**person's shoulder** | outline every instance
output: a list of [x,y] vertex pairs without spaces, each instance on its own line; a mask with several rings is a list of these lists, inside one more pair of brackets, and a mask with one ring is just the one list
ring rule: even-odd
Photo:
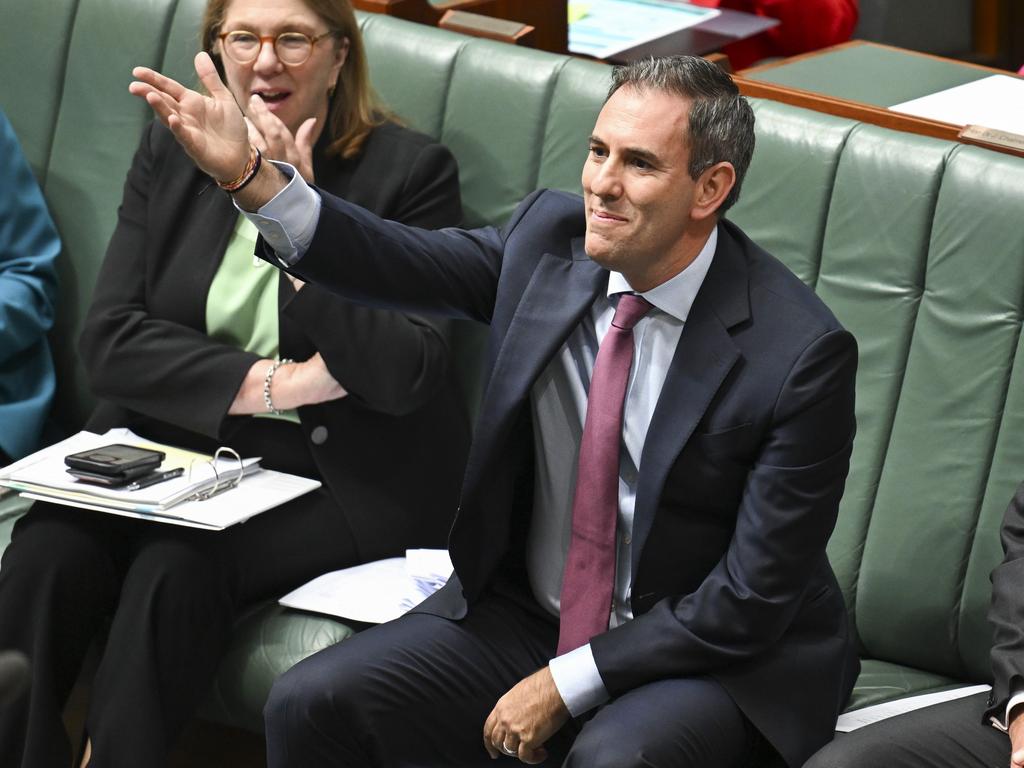
[[558,218],[573,218],[581,216],[583,212],[583,200],[580,195],[556,189],[544,188],[535,191],[525,198],[521,205],[535,214]]
[[583,213],[583,202],[580,196],[559,190],[541,189],[531,193],[518,204],[503,229],[507,239],[514,231],[532,233],[554,242],[567,242],[585,232],[585,219]]
[[723,242],[738,250],[745,262],[750,283],[750,300],[755,314],[758,310],[790,315],[809,330],[814,329],[822,333],[842,327],[830,309],[811,287],[778,258],[771,254],[753,240],[736,224],[724,219],[720,227]]
[[373,153],[378,153],[401,157],[415,156],[430,148],[438,148],[447,153],[447,148],[438,141],[426,134],[392,121],[386,121],[372,129],[365,142],[363,151],[368,154]]

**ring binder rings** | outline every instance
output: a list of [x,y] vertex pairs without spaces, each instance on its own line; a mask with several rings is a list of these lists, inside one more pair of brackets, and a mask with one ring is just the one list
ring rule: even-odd
[[[0,485],[18,491],[24,497],[70,506],[167,523],[219,530],[289,501],[320,486],[320,481],[260,468],[258,458],[243,458],[232,448],[225,446],[208,456],[170,446],[156,445],[123,428],[100,435],[82,432],[0,470]],[[63,459],[68,453],[92,449],[114,441],[163,450],[167,455],[161,467],[162,472],[179,467],[186,470],[181,476],[138,490],[108,488],[80,483],[66,472]]]
[[[245,469],[241,458],[236,451],[226,446],[217,448],[211,460],[204,460],[199,457],[193,458],[189,464],[187,479],[191,483],[193,469],[197,461],[210,467],[214,475],[215,481],[211,489],[204,491],[197,491],[185,501],[205,501],[222,492],[233,489],[239,485],[245,473]],[[226,474],[223,478],[218,468],[218,462],[223,454],[229,454],[231,458],[238,463],[237,472],[229,478]]]

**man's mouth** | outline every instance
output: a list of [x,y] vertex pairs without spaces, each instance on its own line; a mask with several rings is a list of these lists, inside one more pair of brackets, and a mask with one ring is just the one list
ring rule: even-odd
[[621,222],[627,222],[626,218],[601,209],[591,209],[591,217],[600,222],[616,223]]

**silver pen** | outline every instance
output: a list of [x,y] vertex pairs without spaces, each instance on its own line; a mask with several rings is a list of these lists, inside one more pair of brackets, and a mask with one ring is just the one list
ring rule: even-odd
[[123,490],[132,491],[140,490],[165,481],[181,476],[184,472],[184,468],[180,467],[163,472],[158,472],[144,477],[129,484],[123,488]]

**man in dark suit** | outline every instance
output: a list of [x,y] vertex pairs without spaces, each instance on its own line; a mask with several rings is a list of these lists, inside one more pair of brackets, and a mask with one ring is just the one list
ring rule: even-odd
[[813,756],[805,766],[809,768],[988,768],[995,767],[1024,768],[1024,600],[1021,595],[1024,582],[1024,484],[1020,484],[1005,514],[1001,531],[1004,559],[992,573],[993,597],[989,618],[994,630],[994,641],[990,656],[993,678],[992,690],[910,712],[840,736]]
[[503,753],[526,762],[588,766],[735,766],[770,748],[795,767],[828,739],[858,671],[843,602],[824,552],[847,474],[854,429],[855,343],[811,290],[720,215],[735,201],[753,149],[753,113],[729,78],[700,58],[677,57],[616,68],[610,95],[596,123],[583,173],[584,197],[541,191],[524,200],[503,230],[425,232],[382,221],[343,201],[311,191],[286,167],[252,169],[244,129],[204,59],[196,67],[212,97],[206,99],[149,70],[137,70],[132,92],[144,97],[206,172],[245,185],[235,198],[262,230],[262,255],[357,301],[475,319],[490,324],[486,387],[450,545],[455,571],[447,586],[412,613],[322,652],[281,676],[267,705],[268,758],[272,765],[481,765]]

